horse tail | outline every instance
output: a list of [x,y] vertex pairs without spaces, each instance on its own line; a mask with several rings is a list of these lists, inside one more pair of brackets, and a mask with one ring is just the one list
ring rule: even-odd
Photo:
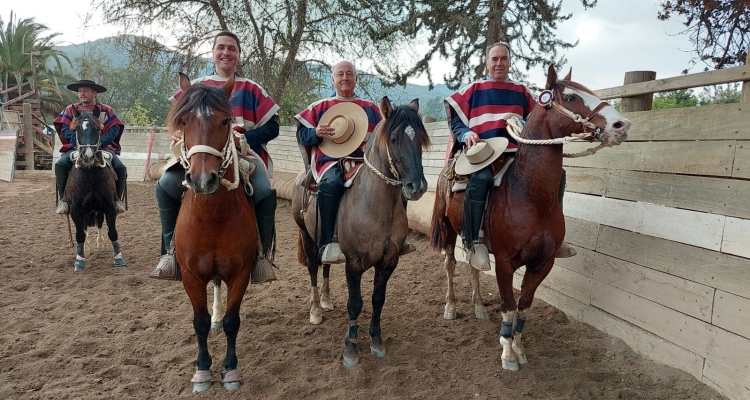
[[297,245],[298,243],[297,254],[297,260],[301,265],[306,266],[307,266],[307,258],[303,243],[302,230],[298,228],[298,238]]
[[445,224],[445,216],[447,205],[447,201],[444,196],[444,188],[446,184],[446,179],[441,175],[438,179],[435,195],[435,200],[431,219],[430,230],[430,247],[436,251],[440,251],[446,247],[446,243],[443,242],[447,239],[447,234]]

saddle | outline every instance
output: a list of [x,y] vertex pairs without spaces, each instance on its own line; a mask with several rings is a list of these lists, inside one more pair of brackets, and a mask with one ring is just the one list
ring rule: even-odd
[[[450,159],[441,172],[441,175],[445,177],[448,181],[451,193],[463,191],[465,190],[469,179],[469,175],[460,175],[455,172],[455,162],[460,152],[454,158]],[[502,184],[502,179],[515,158],[514,156],[515,152],[506,152],[491,164],[494,179],[493,184],[494,187],[498,187]]]
[[[344,175],[344,187],[351,187],[363,164],[363,157],[345,157],[338,160],[337,162]],[[296,183],[310,193],[317,194],[318,190],[318,184],[313,173],[312,168],[308,167],[306,172],[302,179],[301,179]]]

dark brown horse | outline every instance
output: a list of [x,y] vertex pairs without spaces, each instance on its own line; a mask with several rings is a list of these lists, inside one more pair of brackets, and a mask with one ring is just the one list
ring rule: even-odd
[[[384,120],[377,126],[365,152],[365,163],[351,186],[342,197],[337,217],[337,234],[341,248],[346,257],[345,269],[349,294],[348,306],[349,320],[346,336],[346,350],[343,357],[344,366],[350,367],[359,363],[359,353],[357,348],[358,328],[357,320],[362,308],[361,284],[362,274],[371,267],[375,267],[374,286],[372,300],[373,311],[369,331],[372,340],[370,347],[372,353],[379,357],[385,356],[386,350],[381,337],[380,319],[386,296],[386,286],[399,261],[399,254],[408,230],[406,214],[402,202],[402,195],[409,200],[418,200],[427,189],[427,183],[423,174],[422,151],[430,145],[430,140],[418,114],[418,103],[393,108],[386,97],[379,104]],[[310,321],[314,324],[321,324],[323,309],[327,311],[333,309],[328,294],[328,274],[330,265],[324,265],[323,303],[318,295],[317,276],[320,264],[316,243],[316,202],[314,198],[307,205],[303,200],[303,188],[296,184],[292,207],[294,218],[300,229],[298,256],[299,262],[307,266],[311,278]]]
[[74,113],[70,128],[76,132],[77,153],[73,153],[74,167],[71,171],[66,184],[65,195],[70,208],[70,217],[73,221],[76,229],[77,254],[73,269],[77,271],[85,269],[85,244],[88,228],[97,227],[97,249],[101,246],[102,238],[101,233],[104,219],[107,221],[108,235],[113,247],[114,267],[125,267],[126,263],[121,254],[116,227],[117,209],[116,202],[118,198],[115,184],[116,175],[108,160],[109,154],[101,150],[101,136],[104,125],[99,121],[100,110],[96,105],[92,111],[79,112],[76,108],[72,107]]
[[[524,313],[531,305],[535,291],[554,265],[554,256],[565,235],[565,220],[557,197],[562,173],[563,139],[572,135],[601,141],[606,146],[617,145],[626,140],[630,122],[612,107],[598,99],[592,91],[570,80],[570,74],[558,82],[555,68],[550,65],[546,86],[552,93],[553,102],[549,106],[537,105],[529,117],[520,140],[515,160],[508,169],[500,185],[491,192],[484,220],[485,242],[495,260],[495,272],[502,303],[501,307],[502,321],[500,326],[503,368],[513,370],[527,361],[521,341],[521,335],[526,318]],[[454,246],[463,222],[463,192],[450,193],[449,181],[442,174],[438,181],[431,223],[431,247],[445,253],[445,268],[448,281],[444,318],[456,319],[455,295],[452,288],[455,267]],[[480,293],[478,271],[473,268],[473,300],[476,317],[486,320],[486,313]],[[513,289],[513,273],[524,264],[526,269],[521,286],[520,298],[516,304]],[[582,135],[577,134],[588,129],[594,130]],[[584,118],[590,122],[581,123]]]
[[200,84],[192,85],[186,75],[180,73],[180,86],[183,93],[166,118],[170,132],[183,131],[182,156],[180,160],[186,171],[185,178],[188,188],[181,206],[175,231],[175,256],[181,268],[183,284],[192,304],[194,314],[193,323],[198,343],[197,371],[192,379],[194,392],[206,390],[211,386],[212,376],[210,368],[213,363],[206,344],[212,318],[207,309],[207,283],[214,281],[216,287],[220,281],[226,282],[228,292],[222,326],[227,338],[227,350],[223,365],[222,381],[226,389],[233,390],[240,388],[241,378],[237,369],[236,340],[240,325],[240,307],[250,279],[251,270],[256,257],[257,236],[254,210],[241,187],[237,189],[239,180],[237,155],[232,128],[234,118],[230,102],[234,81],[233,76],[221,88]]

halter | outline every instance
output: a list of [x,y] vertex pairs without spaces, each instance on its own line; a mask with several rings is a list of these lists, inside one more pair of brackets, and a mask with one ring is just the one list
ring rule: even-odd
[[[534,140],[522,138],[520,135],[523,129],[523,124],[519,118],[515,116],[506,121],[506,127],[511,137],[519,143],[531,145],[547,145],[568,144],[575,140],[591,140],[596,139],[601,141],[601,137],[603,133],[604,129],[592,123],[590,119],[599,114],[601,110],[609,105],[609,103],[602,101],[594,108],[586,118],[567,109],[554,100],[552,100],[544,107],[549,109],[549,107],[570,118],[575,122],[584,125],[584,132],[580,133],[576,133],[560,138],[541,140]],[[563,156],[573,158],[592,155],[605,146],[603,143],[598,146],[578,153],[564,153]],[[589,132],[586,128],[593,130]]]
[[[367,154],[365,151],[364,157],[364,161],[367,166],[379,177],[389,184],[395,186],[399,186],[403,183],[400,181],[400,177],[393,163],[388,144],[386,148],[390,170],[390,172],[394,175],[396,179],[390,178],[381,172],[374,166],[371,164],[367,158]],[[381,125],[382,121],[376,125],[375,132],[379,133],[382,128]]]
[[[74,157],[75,167],[79,169],[82,165],[80,156],[81,150],[90,149],[94,153],[99,152],[100,150],[101,141],[100,137],[96,144],[90,145],[84,145],[80,144],[79,130],[75,128],[76,136],[76,143],[78,150],[79,157],[75,158]],[[101,162],[101,164],[97,158],[93,166],[103,168],[107,167],[106,162]],[[100,129],[97,129],[97,133],[101,131]],[[101,127],[101,123],[97,120],[100,124]],[[73,156],[73,154],[70,155]]]
[[[227,134],[227,140],[223,149],[221,152],[210,146],[204,145],[196,145],[187,150],[184,139],[180,145],[180,151],[181,155],[179,160],[181,164],[186,171],[190,169],[190,164],[189,160],[192,155],[199,153],[206,153],[221,158],[222,162],[218,172],[221,183],[229,190],[233,190],[237,188],[239,184],[239,167],[237,151],[234,145],[233,138],[233,132],[230,125]],[[231,162],[234,167],[234,181],[230,182],[222,177]]]

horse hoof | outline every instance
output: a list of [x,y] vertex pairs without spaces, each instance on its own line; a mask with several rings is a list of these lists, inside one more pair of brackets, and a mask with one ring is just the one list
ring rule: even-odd
[[488,318],[487,312],[485,311],[476,311],[475,313],[475,317],[480,320],[487,320]]
[[241,382],[227,382],[223,383],[225,389],[229,391],[232,391],[240,389],[241,385]]
[[449,320],[455,320],[457,317],[456,311],[454,310],[450,310],[446,309],[444,312],[444,319]]
[[517,358],[518,364],[527,364],[528,362],[527,357],[524,355],[517,355]]
[[193,383],[193,393],[202,392],[207,390],[210,389],[212,383],[213,382],[210,381],[206,382],[199,382]]
[[518,362],[511,362],[506,360],[502,360],[502,368],[508,370],[513,371],[517,371],[519,370],[519,366]]
[[122,258],[115,258],[114,261],[114,267],[125,267],[126,265],[126,261]]
[[386,356],[387,352],[385,348],[382,349],[382,350],[375,347],[371,345],[370,350],[371,348],[371,353],[377,357],[377,358],[381,358]]
[[347,356],[343,356],[343,365],[348,368],[350,368],[359,364],[361,362],[360,361],[359,357],[353,358],[348,358]]
[[321,307],[325,312],[329,312],[334,310],[334,307],[332,303],[327,303],[321,302]]
[[80,271],[85,270],[85,262],[86,261],[78,260],[74,263],[74,271]]
[[322,322],[323,321],[322,314],[318,312],[314,314],[312,310],[310,313],[310,323],[314,325],[320,325]]
[[211,327],[212,330],[221,330],[223,326],[222,322],[212,322]]

